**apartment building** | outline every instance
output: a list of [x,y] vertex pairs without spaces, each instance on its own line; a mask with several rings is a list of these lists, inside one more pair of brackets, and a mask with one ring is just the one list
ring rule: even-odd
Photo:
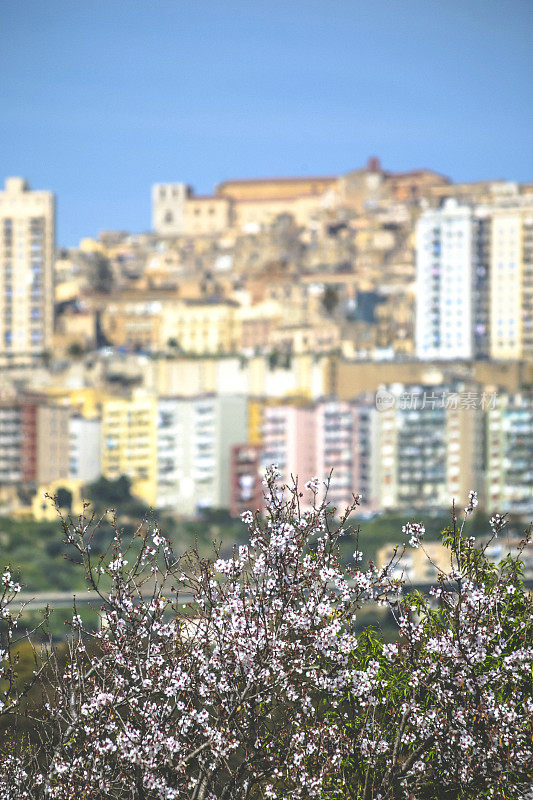
[[59,404],[45,402],[38,404],[36,424],[37,430],[36,477],[39,484],[44,485],[60,479],[67,479],[69,475],[69,452],[70,448],[69,431],[69,422],[71,411],[70,407]]
[[33,483],[46,484],[56,480],[69,477],[69,421],[71,409],[67,406],[48,401],[44,396],[28,396],[0,403],[0,484],[26,484]]
[[483,448],[483,409],[480,403],[481,394],[453,386],[418,386],[396,385],[384,388],[387,407],[376,410],[377,430],[375,441],[376,450],[374,456],[377,475],[378,496],[374,498],[378,508],[389,509],[421,509],[431,507],[448,508],[454,500],[462,503],[471,489],[482,490]]
[[195,397],[160,398],[158,406],[157,505],[175,510],[183,514],[190,515],[207,508],[229,508],[231,493],[230,464],[232,447],[247,440],[248,426],[247,413],[248,401],[245,395],[204,395]]
[[533,196],[503,207],[491,209],[490,308],[490,356],[495,359],[519,359],[533,356]]
[[473,210],[467,206],[460,206],[453,199],[447,201],[443,208],[424,212],[419,219],[416,238],[417,264],[416,350],[418,358],[427,360],[452,359],[471,359],[474,355],[474,318],[477,308],[473,292],[477,247]]
[[529,519],[533,511],[533,394],[522,393],[513,395],[499,394],[495,407],[488,409],[486,417],[486,510],[502,513],[511,512],[522,515]]
[[102,444],[101,437],[102,427],[101,420],[97,417],[86,417],[75,413],[70,417],[68,425],[69,429],[69,477],[87,484],[96,481],[102,473],[102,465],[101,456]]
[[20,403],[3,401],[0,404],[0,485],[7,485],[22,482],[24,472],[22,464],[22,443],[23,439],[22,428],[22,407]]
[[333,399],[315,405],[316,467],[315,475],[323,482],[328,482],[331,475],[331,482],[328,493],[328,501],[341,511],[352,503],[354,494],[359,494],[359,454],[360,440],[359,419],[355,405]]
[[[185,397],[161,397],[158,401],[157,456],[157,497],[156,504],[158,508],[173,509],[183,514],[194,513],[194,482],[192,478],[192,422],[193,400]],[[186,506],[182,505],[187,498]]]
[[261,449],[258,445],[244,444],[233,445],[231,452],[231,462],[230,471],[231,479],[230,514],[236,518],[250,509],[253,513],[264,508],[264,501],[261,470]]
[[455,199],[448,199],[441,208],[426,210],[419,219],[416,232],[417,292],[416,315],[416,351],[418,358],[426,360],[453,360],[486,357],[501,360],[521,359],[533,354],[533,198],[529,195],[512,195],[486,205],[459,205]]
[[157,485],[157,398],[140,390],[134,390],[131,394],[123,396],[104,396],[101,405],[101,442],[102,476],[114,481],[124,475],[131,479],[131,492],[150,505],[155,505]]
[[273,404],[265,406],[264,410],[262,430],[262,452],[261,463],[263,470],[270,465],[276,464],[281,474],[282,481],[290,485],[293,477],[298,479],[301,486],[316,474],[317,457],[316,424],[314,409],[311,405],[298,406],[294,405]]
[[32,191],[27,181],[17,176],[6,179],[4,191],[0,191],[0,366],[14,364],[30,364],[50,347],[53,333],[53,318],[54,298],[53,275],[55,228],[55,202],[53,193],[48,191]]
[[240,343],[239,306],[237,302],[229,300],[214,300],[188,300],[167,311],[168,317],[165,327],[165,338],[174,338],[182,351],[189,353],[201,354],[234,353],[239,349]]
[[263,415],[261,461],[262,470],[272,464],[277,464],[283,481],[290,483],[291,476],[298,477],[301,487],[311,478],[316,476],[320,483],[319,498],[325,495],[325,485],[330,482],[328,497],[330,503],[341,511],[353,503],[353,495],[361,495],[361,509],[368,510],[373,508],[377,490],[375,465],[376,409],[365,402],[341,401],[332,397],[322,399],[311,405],[265,404]]
[[456,387],[429,387],[395,385],[383,389],[386,404],[379,403],[374,395],[361,394],[349,401],[326,397],[312,405],[266,404],[263,412],[261,463],[262,469],[271,464],[278,464],[284,482],[297,475],[301,484],[316,475],[322,484],[332,475],[328,498],[335,507],[342,508],[350,504],[354,494],[361,495],[361,511],[449,507],[454,499],[461,503],[472,488],[478,489],[483,500],[483,428],[484,410],[471,401],[479,395]]

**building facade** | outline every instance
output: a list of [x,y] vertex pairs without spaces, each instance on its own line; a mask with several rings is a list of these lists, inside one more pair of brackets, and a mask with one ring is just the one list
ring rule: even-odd
[[523,204],[517,202],[506,208],[494,208],[491,212],[490,311],[490,356],[495,359],[513,359],[530,358],[533,354],[533,197]]
[[101,407],[102,419],[101,435],[102,451],[102,475],[110,480],[115,480],[124,475],[131,479],[131,492],[149,505],[155,505],[157,482],[157,400],[153,395],[135,389],[129,396],[106,396],[102,401]]
[[21,364],[31,364],[35,358],[41,356],[49,349],[52,340],[54,299],[53,272],[55,241],[55,197],[50,191],[32,191],[24,178],[13,177],[6,180],[4,191],[0,191],[0,365]]
[[426,360],[455,360],[472,358],[474,354],[473,337],[473,322],[474,306],[473,289],[474,265],[476,250],[474,217],[471,209],[466,206],[460,206],[453,200],[449,200],[443,208],[424,212],[418,221],[416,242],[417,262],[416,352],[418,358]]
[[455,199],[447,199],[441,208],[426,210],[419,218],[416,233],[416,353],[418,358],[426,360],[457,360],[483,357],[498,360],[515,360],[530,357],[533,353],[533,198],[516,195],[485,205],[459,205]]
[[231,479],[230,514],[235,518],[249,510],[253,513],[258,510],[262,510],[264,506],[263,488],[261,474],[261,447],[249,444],[239,444],[233,446],[231,452],[231,465],[230,469]]
[[245,395],[204,395],[195,397],[160,398],[158,406],[158,439],[157,472],[158,478],[157,505],[173,509],[182,514],[191,515],[209,508],[229,508],[231,495],[231,455],[232,447],[247,440],[248,424],[247,415],[248,401]]
[[529,518],[533,512],[533,395],[528,393],[509,395],[503,394],[499,395],[495,407],[488,410],[486,417],[486,505],[488,512],[512,512]]
[[101,420],[97,417],[87,418],[79,414],[73,414],[69,420],[69,477],[75,480],[79,480],[85,484],[94,482],[102,475],[101,454]]

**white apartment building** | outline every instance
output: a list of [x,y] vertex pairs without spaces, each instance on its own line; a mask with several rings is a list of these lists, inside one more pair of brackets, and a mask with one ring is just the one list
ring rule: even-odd
[[316,474],[324,483],[331,476],[331,482],[328,493],[328,502],[342,511],[351,504],[354,494],[360,494],[358,469],[359,459],[359,439],[357,427],[357,411],[353,404],[331,398],[316,405]]
[[205,395],[192,398],[188,397],[160,398],[159,403],[157,474],[157,506],[173,509],[183,514],[191,515],[204,508],[229,508],[230,498],[231,448],[235,445],[246,441],[248,433],[248,401],[245,395]]
[[471,359],[474,354],[473,329],[473,285],[476,250],[474,217],[471,208],[458,205],[454,199],[447,201],[442,208],[427,210],[420,217],[416,231],[417,266],[416,353],[419,358],[429,360],[454,359]]
[[23,480],[22,451],[23,427],[21,405],[15,402],[0,402],[0,486],[19,482]]
[[50,347],[53,330],[53,268],[55,241],[55,202],[53,193],[48,191],[32,191],[24,178],[12,177],[6,179],[4,191],[0,191],[0,365],[19,364],[31,364],[35,357],[41,355]]
[[158,508],[173,509],[183,514],[194,513],[194,482],[192,476],[192,449],[191,445],[193,398],[175,397],[161,397],[158,401],[157,456],[157,497],[156,504]]
[[69,433],[69,477],[87,483],[95,482],[100,477],[102,469],[101,448],[101,420],[97,418],[86,418],[80,415],[72,415],[68,421]]
[[533,355],[533,196],[500,198],[491,205],[470,207],[458,205],[453,199],[447,201],[442,208],[424,211],[417,224],[417,270],[416,353],[419,358],[429,360],[471,359],[480,356],[489,356],[495,359],[520,359]]

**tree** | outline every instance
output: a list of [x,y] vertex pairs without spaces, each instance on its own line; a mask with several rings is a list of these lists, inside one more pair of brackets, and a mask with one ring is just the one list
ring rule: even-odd
[[[451,570],[441,578],[431,599],[402,593],[401,582],[390,577],[394,560],[382,569],[361,566],[357,530],[354,534],[354,567],[341,568],[337,544],[350,528],[350,515],[358,501],[338,520],[328,505],[317,480],[285,488],[272,470],[266,477],[266,516],[243,514],[250,536],[249,544],[235,549],[230,558],[201,559],[196,549],[177,559],[158,527],[139,528],[137,541],[125,545],[117,528],[110,551],[95,559],[90,548],[94,533],[89,517],[63,521],[65,540],[83,560],[87,578],[100,600],[105,623],[97,634],[85,630],[75,607],[65,668],[55,656],[37,669],[37,680],[46,669],[45,708],[33,714],[41,741],[37,749],[15,738],[0,765],[0,796],[6,799],[80,798],[125,800],[256,800],[260,798],[340,800],[395,800],[411,798],[517,798],[531,777],[532,601],[521,582],[520,559],[509,559],[498,572],[453,521],[444,540],[451,553]],[[7,634],[4,649],[4,716],[17,713],[21,700],[11,653],[17,619],[9,604],[20,587],[6,570],[2,606]],[[354,636],[357,609],[375,602],[388,605],[398,622],[398,640],[387,646],[369,630]],[[423,526],[412,522],[403,529],[413,547],[423,547]],[[506,520],[496,514],[491,523],[496,536]]]
[[107,257],[100,253],[96,253],[93,261],[92,284],[95,290],[106,294],[112,291],[114,282],[114,278],[110,260]]
[[67,351],[68,355],[74,358],[78,358],[82,356],[85,352],[83,347],[77,342],[72,342],[68,347]]
[[59,508],[64,509],[71,510],[73,497],[71,491],[64,487],[59,487],[56,492],[56,503]]
[[332,286],[327,286],[323,294],[322,303],[327,313],[330,315],[332,314],[338,304],[339,300],[338,292],[336,288]]
[[131,500],[131,481],[128,476],[124,475],[115,480],[110,480],[102,476],[96,481],[87,487],[87,495],[90,500],[98,504],[102,504],[110,506],[114,506]]

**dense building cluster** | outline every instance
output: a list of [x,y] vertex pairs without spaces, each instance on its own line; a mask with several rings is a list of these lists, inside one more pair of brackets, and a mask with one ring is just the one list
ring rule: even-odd
[[144,233],[105,231],[71,249],[55,249],[53,193],[31,190],[24,179],[8,178],[0,203],[0,507],[11,513],[48,514],[43,492],[66,485],[79,503],[85,486],[102,476],[111,480],[127,475],[134,494],[152,506],[191,516],[206,508],[226,508],[236,515],[249,506],[261,507],[261,477],[268,464],[277,463],[283,475],[326,480],[333,470],[332,503],[342,506],[361,493],[363,511],[446,507],[476,486],[482,507],[528,516],[533,509],[533,185],[499,181],[458,184],[431,170],[387,172],[374,157],[365,166],[344,175],[224,181],[210,196],[198,195],[185,183],[156,184],[152,189],[152,231]]

